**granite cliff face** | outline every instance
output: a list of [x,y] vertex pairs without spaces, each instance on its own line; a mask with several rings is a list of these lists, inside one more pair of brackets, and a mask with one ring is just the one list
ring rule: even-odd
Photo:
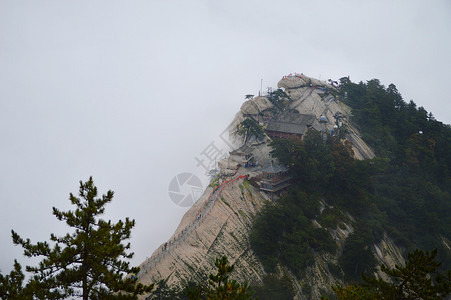
[[[250,247],[249,236],[253,221],[264,205],[276,200],[253,183],[252,178],[261,178],[262,169],[272,163],[278,164],[269,154],[271,137],[265,134],[261,139],[237,135],[237,131],[241,123],[247,118],[253,120],[264,128],[268,128],[272,122],[279,120],[270,94],[253,98],[245,101],[229,127],[231,135],[237,139],[239,151],[232,152],[230,157],[219,162],[220,173],[200,198],[183,217],[178,228],[169,240],[158,248],[151,257],[140,265],[141,270],[138,275],[140,282],[148,284],[165,278],[169,284],[179,285],[189,280],[202,280],[205,275],[214,272],[214,259],[225,254],[231,263],[235,265],[234,278],[239,280],[257,284],[261,283],[265,271]],[[278,88],[283,88],[290,101],[284,111],[309,117],[306,124],[288,125],[295,130],[315,130],[336,135],[340,131],[351,142],[356,159],[374,158],[374,152],[360,137],[358,132],[349,121],[351,110],[337,98],[337,85],[307,77],[301,73],[283,77],[278,84]],[[338,228],[327,228],[339,247],[336,256],[316,255],[314,265],[306,270],[305,278],[299,279],[291,275],[298,299],[306,299],[304,288],[306,283],[312,288],[308,293],[314,299],[319,297],[322,291],[329,291],[331,285],[339,282],[328,268],[328,263],[337,261],[349,234],[353,232],[352,216],[349,216],[347,223],[343,222]],[[392,266],[403,261],[400,251],[387,236],[379,244],[374,246],[374,253],[378,260]],[[249,153],[252,153],[252,161],[248,166]],[[290,271],[280,268],[280,273]],[[321,226],[313,219],[315,226]]]
[[224,186],[213,193],[213,188],[209,187],[204,194],[190,210],[186,213],[174,235],[169,240],[167,245],[163,244],[151,257],[140,265],[141,271],[138,275],[141,282],[151,283],[161,279],[168,279],[168,284],[178,284],[191,278],[200,279],[214,269],[214,260],[221,255],[226,255],[231,263],[235,264],[240,271],[236,274],[238,279],[255,278],[258,282],[263,272],[262,267],[250,249],[248,239],[248,234],[255,216],[262,207],[267,199],[266,195],[262,194],[252,186],[247,184],[243,184],[243,175],[240,170],[233,178],[223,182]]
[[286,92],[294,101],[289,107],[303,113],[313,114],[319,121],[322,117],[325,119],[324,128],[329,131],[333,129],[336,123],[340,122],[347,128],[346,139],[352,142],[355,157],[358,159],[372,159],[375,155],[373,151],[361,138],[358,131],[349,122],[349,118],[351,114],[351,109],[343,103],[334,94],[337,90],[337,86],[302,75],[297,76],[287,76],[278,82],[278,88],[284,88]]

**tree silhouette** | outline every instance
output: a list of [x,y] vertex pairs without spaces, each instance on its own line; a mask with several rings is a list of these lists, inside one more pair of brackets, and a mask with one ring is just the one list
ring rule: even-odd
[[399,300],[408,299],[443,299],[451,293],[451,286],[449,278],[451,271],[446,276],[438,271],[441,264],[435,260],[437,253],[437,249],[425,252],[417,249],[413,252],[408,254],[408,259],[404,266],[397,265],[392,269],[381,264],[381,270],[390,277],[388,282],[380,278],[376,278],[363,274],[364,284],[360,285],[349,285],[345,287],[337,286],[333,288],[337,295],[338,299],[395,299]]
[[31,243],[30,239],[23,239],[16,232],[12,231],[13,243],[21,245],[24,249],[24,255],[30,257],[40,256],[44,257],[37,267],[27,266],[26,270],[34,275],[25,287],[38,299],[58,299],[74,296],[83,297],[83,299],[116,299],[134,299],[139,294],[151,291],[153,285],[149,286],[138,284],[136,276],[124,276],[128,274],[138,273],[139,268],[130,268],[129,263],[121,259],[131,259],[134,253],[127,253],[131,244],[122,242],[130,238],[131,230],[135,224],[134,220],[120,220],[116,223],[100,219],[99,216],[104,213],[105,205],[112,201],[114,192],[108,191],[106,195],[97,198],[97,190],[91,177],[86,183],[80,181],[79,198],[70,193],[70,201],[77,208],[73,211],[63,212],[54,207],[53,213],[59,221],[63,221],[75,230],[61,237],[51,234],[50,239],[52,245],[46,242]]
[[23,283],[25,277],[22,271],[21,265],[14,259],[14,268],[9,275],[4,276],[0,273],[0,299],[24,299],[22,300],[32,299],[31,295],[27,293],[23,287]]
[[218,271],[216,275],[210,274],[209,277],[209,283],[213,289],[208,295],[208,299],[219,299],[223,300],[230,299],[235,299],[240,300],[251,299],[252,293],[248,289],[247,283],[241,284],[234,280],[229,280],[229,276],[235,267],[228,264],[228,260],[226,256],[222,256],[221,258],[216,258],[215,265]]

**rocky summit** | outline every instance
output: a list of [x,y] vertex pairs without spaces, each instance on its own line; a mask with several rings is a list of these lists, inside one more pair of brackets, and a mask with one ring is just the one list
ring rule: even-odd
[[[320,132],[325,140],[327,136],[340,135],[351,143],[355,159],[369,159],[375,156],[374,152],[362,139],[358,130],[350,121],[351,109],[340,100],[338,83],[333,81],[321,81],[302,74],[295,73],[283,77],[277,84],[277,89],[269,90],[266,95],[255,96],[249,95],[229,126],[231,136],[236,143],[236,149],[230,152],[229,157],[218,162],[219,174],[212,181],[198,201],[186,212],[174,234],[140,265],[139,281],[146,284],[154,283],[163,279],[170,285],[180,285],[190,280],[200,280],[215,269],[214,262],[217,257],[224,255],[235,265],[234,278],[254,284],[260,283],[266,271],[250,247],[249,234],[254,220],[267,201],[276,201],[290,184],[289,178],[286,174],[288,167],[281,164],[270,155],[271,148],[268,144],[276,137],[302,140],[305,134],[311,130]],[[305,276],[312,287],[310,294],[313,298],[320,297],[320,291],[329,290],[332,284],[341,282],[327,268],[328,262],[337,260],[337,256],[316,254],[314,265],[306,269]],[[402,262],[402,254],[387,235],[374,248],[375,255],[379,261],[392,266],[396,263]],[[328,230],[338,246],[338,256],[346,239],[354,231],[352,223],[343,221],[341,226]],[[303,288],[291,273],[298,300],[304,298]],[[262,130],[261,134],[251,134],[246,122],[258,125]],[[267,180],[268,176],[278,176],[277,181]],[[322,226],[316,221],[315,226]]]

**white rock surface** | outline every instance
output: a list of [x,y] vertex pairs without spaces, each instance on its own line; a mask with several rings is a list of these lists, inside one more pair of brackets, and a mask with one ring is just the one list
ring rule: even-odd
[[390,237],[386,234],[384,234],[383,239],[377,244],[373,245],[373,251],[378,262],[377,272],[375,275],[385,280],[389,280],[388,276],[380,270],[380,264],[383,264],[390,268],[394,268],[396,264],[401,266],[405,264],[405,260],[402,254],[402,250],[396,246]]
[[[362,160],[363,159],[370,159],[375,157],[374,151],[362,140],[358,131],[350,124],[349,120],[351,116],[351,109],[338,99],[331,95],[326,95],[322,89],[325,88],[336,90],[335,87],[323,82],[308,78],[314,83],[317,84],[315,88],[305,85],[297,87],[286,88],[286,93],[295,101],[290,104],[290,108],[295,109],[302,114],[313,114],[319,122],[321,116],[325,116],[328,123],[322,123],[320,128],[325,131],[329,131],[333,129],[336,124],[335,115],[340,112],[343,117],[342,121],[348,131],[346,137],[352,144],[354,152],[355,158]],[[294,86],[286,83],[291,81],[284,79],[283,78],[278,84],[279,87]]]
[[262,97],[258,96],[244,102],[239,110],[244,114],[256,115],[258,114],[273,107],[273,105],[266,97]]
[[[181,284],[184,280],[199,279],[215,270],[214,262],[217,257],[226,255],[231,263],[236,265],[233,277],[241,281],[249,280],[256,283],[260,282],[265,273],[262,266],[250,248],[248,235],[255,216],[269,199],[267,195],[251,185],[243,186],[243,176],[248,175],[252,177],[260,174],[259,167],[268,165],[273,158],[268,154],[272,149],[268,146],[269,138],[264,141],[247,142],[254,147],[254,159],[260,163],[257,167],[250,169],[240,168],[235,175],[236,163],[226,159],[219,162],[221,178],[216,182],[222,185],[228,180],[238,178],[224,187],[223,191],[213,193],[214,187],[208,187],[202,196],[188,211],[182,219],[178,228],[169,240],[165,250],[163,250],[164,244],[155,251],[152,256],[140,265],[141,270],[138,276],[140,282],[148,284],[166,278],[169,284]],[[374,152],[360,137],[359,133],[348,121],[352,110],[326,91],[337,89],[325,82],[301,74],[300,78],[293,76],[282,79],[278,84],[294,100],[289,107],[303,114],[313,114],[319,121],[322,114],[326,117],[327,123],[317,123],[318,130],[331,130],[335,124],[335,114],[340,113],[344,116],[343,123],[348,130],[346,137],[352,143],[356,159],[374,158]],[[310,281],[309,285],[316,285],[312,290],[312,295],[319,295],[319,291],[336,282],[327,267],[327,261],[336,261],[335,257],[315,255],[315,265],[306,271],[306,277]],[[267,97],[256,97],[243,103],[229,127],[232,136],[246,115],[258,116],[274,107]],[[345,225],[346,229],[338,228],[330,232],[341,249],[347,237],[353,230],[351,225]],[[390,253],[394,253],[395,261],[399,258],[394,246],[387,240],[382,244],[375,246],[374,251],[382,261],[388,261],[384,249],[389,247]],[[297,299],[305,299],[301,292],[298,292]],[[238,146],[243,137],[236,136]],[[295,282],[295,286],[300,290],[299,282]]]
[[[243,185],[244,178],[239,178],[227,186],[208,201],[209,196],[214,188],[208,188],[202,197],[185,215],[176,231],[169,241],[165,251],[161,247],[147,260],[140,265],[141,270],[138,276],[140,282],[150,284],[162,279],[167,279],[169,284],[181,285],[184,280],[195,279],[201,279],[203,275],[214,272],[214,262],[217,257],[226,255],[231,263],[235,265],[238,272],[233,273],[234,278],[243,281],[251,279],[256,282],[260,282],[264,273],[262,266],[250,248],[248,236],[253,220],[268,199],[265,195],[261,193],[251,185]],[[239,171],[231,178],[236,178],[247,173],[245,169]]]

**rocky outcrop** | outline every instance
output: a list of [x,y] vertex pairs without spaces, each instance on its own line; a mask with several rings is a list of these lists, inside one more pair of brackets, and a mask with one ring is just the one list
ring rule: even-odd
[[403,256],[402,251],[399,247],[395,245],[391,238],[386,234],[384,234],[383,239],[377,244],[373,245],[373,251],[377,260],[378,264],[377,271],[375,275],[385,280],[389,280],[388,276],[382,272],[379,266],[382,264],[390,268],[394,268],[397,264],[398,266],[404,265],[405,261]]
[[244,102],[241,107],[240,110],[243,114],[248,115],[258,115],[265,111],[273,108],[273,104],[265,97],[262,97],[258,96]]
[[238,272],[234,273],[235,278],[242,281],[250,280],[260,282],[264,272],[262,266],[250,248],[248,236],[255,216],[268,199],[265,194],[261,193],[245,180],[247,174],[245,170],[239,169],[234,176],[220,181],[216,189],[209,187],[201,198],[185,215],[176,231],[169,241],[161,246],[152,256],[140,265],[141,270],[138,276],[140,282],[148,284],[163,279],[168,280],[168,284],[174,284],[178,285],[189,280],[204,280],[203,276],[210,273],[215,269],[214,264],[216,258],[226,254],[231,263],[235,265]]
[[[267,194],[252,185],[247,179],[256,178],[261,175],[262,167],[276,161],[269,154],[271,149],[268,145],[271,139],[266,136],[259,140],[246,139],[247,146],[252,147],[255,165],[249,168],[237,167],[237,162],[230,159],[225,159],[219,162],[220,171],[218,176],[205,191],[202,197],[187,211],[172,237],[155,251],[152,256],[140,265],[139,281],[148,284],[164,279],[170,284],[179,285],[189,280],[204,280],[204,276],[213,272],[215,259],[225,254],[231,263],[235,265],[234,278],[241,281],[251,281],[250,283],[260,283],[265,273],[262,265],[250,248],[249,235],[253,221],[262,208],[270,199]],[[283,88],[291,99],[287,109],[301,114],[312,115],[316,118],[314,129],[323,132],[335,132],[343,130],[347,139],[351,142],[357,159],[374,158],[374,152],[361,138],[359,133],[348,121],[352,110],[337,98],[337,86],[302,75],[296,74],[291,76],[286,76],[278,83],[278,87]],[[305,271],[305,277],[299,280],[287,270],[280,268],[280,272],[290,273],[299,299],[305,299],[309,296],[318,299],[322,292],[330,290],[331,284],[340,283],[333,271],[329,268],[335,265],[349,234],[353,232],[353,218],[347,214],[346,221],[335,229],[327,229],[338,245],[337,255],[315,255],[315,263]],[[274,116],[274,106],[267,95],[246,100],[229,127],[232,137],[241,122],[246,118],[252,118],[264,128],[268,123],[268,119]],[[402,261],[401,253],[387,236],[380,243],[374,246],[374,251],[377,258],[388,265]],[[236,135],[238,143],[243,143],[243,138]],[[315,226],[322,227],[319,223],[313,220]]]
[[339,127],[346,132],[346,137],[352,144],[356,159],[370,159],[375,157],[374,151],[362,139],[357,129],[352,126],[349,121],[351,114],[351,108],[346,105],[335,95],[338,90],[335,86],[326,82],[317,80],[304,75],[294,76],[286,76],[279,81],[278,87],[285,88],[285,92],[293,99],[293,103],[290,104],[290,108],[296,110],[302,114],[306,113],[313,114],[319,120],[323,119],[321,128],[323,131],[330,132],[337,129]]
[[[359,132],[350,122],[351,112],[351,108],[342,102],[337,95],[339,89],[334,85],[307,76],[302,74],[294,74],[296,75],[284,76],[278,83],[278,87],[283,88],[292,101],[291,101],[287,110],[297,111],[299,114],[312,115],[317,119],[314,129],[320,131],[330,133],[342,130],[345,134],[346,139],[351,142],[354,153],[356,159],[370,159],[375,157],[374,151],[363,141]],[[247,117],[251,118],[265,127],[274,115],[273,113],[269,113],[274,106],[266,95],[253,98],[244,102],[239,111],[229,126],[233,137],[237,138],[236,131],[239,124]]]
[[296,89],[304,87],[311,87],[334,88],[335,90],[335,86],[326,82],[327,81],[323,81],[301,74],[295,73],[294,75],[292,74],[283,77],[279,82],[277,86],[280,88],[289,89]]

